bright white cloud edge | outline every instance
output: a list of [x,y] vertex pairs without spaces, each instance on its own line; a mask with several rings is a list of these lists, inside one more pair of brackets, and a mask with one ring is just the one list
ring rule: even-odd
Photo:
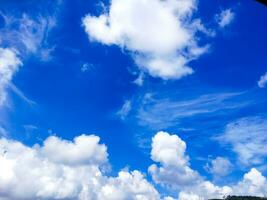
[[163,79],[177,79],[193,73],[193,69],[187,64],[193,59],[195,59],[208,50],[208,46],[201,47],[197,44],[198,39],[195,34],[197,31],[208,32],[199,19],[192,19],[192,13],[197,9],[197,1],[193,0],[168,0],[164,1],[158,0],[149,0],[145,1],[139,0],[111,0],[108,12],[103,12],[100,16],[96,17],[89,14],[83,18],[83,23],[85,30],[91,41],[96,41],[106,45],[117,45],[126,50],[131,54],[136,64],[144,71],[155,77],[159,77]]
[[6,15],[0,12],[0,14],[5,21],[4,26],[0,31],[0,87],[0,107],[7,104],[7,89],[8,87],[13,90],[13,92],[22,98],[26,103],[33,104],[34,102],[27,98],[11,81],[15,74],[23,64],[22,61],[25,57],[31,54],[35,54],[39,57],[41,61],[49,61],[54,47],[49,46],[47,43],[47,35],[56,24],[56,19],[52,16],[40,16],[35,19],[32,18],[26,14],[22,14],[22,16],[18,18],[10,15]]
[[[162,199],[167,200],[173,199],[186,200],[201,200],[207,198],[217,198],[227,194],[258,195],[263,196],[267,194],[267,189],[264,187],[267,183],[266,179],[257,169],[253,168],[245,174],[242,180],[235,185],[219,187],[206,180],[196,171],[190,167],[189,158],[186,154],[186,143],[179,136],[170,134],[166,132],[158,132],[152,139],[151,159],[156,163],[149,167],[149,172],[156,184],[160,184],[178,194],[175,198],[164,197],[158,192],[153,184],[148,181],[143,173],[137,170],[131,171],[121,170],[116,177],[111,176],[107,176],[105,172],[109,164],[108,159],[107,147],[100,143],[100,138],[95,135],[83,135],[76,137],[73,141],[69,141],[53,136],[46,139],[42,145],[35,145],[32,147],[28,147],[19,142],[3,138],[0,141],[0,200],[23,199],[72,199],[89,200],[93,199],[110,200],[123,200],[127,199],[144,200],[158,200]],[[170,178],[171,175],[178,179]]]

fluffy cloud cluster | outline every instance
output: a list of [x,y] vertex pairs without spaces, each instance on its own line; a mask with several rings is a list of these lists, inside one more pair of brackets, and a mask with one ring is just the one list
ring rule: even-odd
[[146,93],[142,98],[139,104],[136,109],[138,122],[141,126],[146,126],[153,130],[164,129],[170,128],[175,126],[185,119],[189,119],[193,117],[197,117],[214,116],[219,112],[227,116],[232,110],[244,107],[247,103],[241,95],[241,93],[212,93],[203,95],[199,95],[192,98],[184,99],[177,98],[177,91],[173,90],[169,90],[171,91],[165,94],[161,93]]
[[207,50],[207,46],[201,47],[197,44],[196,32],[200,30],[204,32],[208,32],[199,19],[192,20],[192,13],[196,10],[197,4],[195,0],[167,0],[163,1],[159,0],[112,0],[109,7],[109,12],[105,12],[98,16],[87,15],[83,20],[83,24],[87,33],[92,41],[97,41],[106,45],[117,45],[124,49],[128,50],[139,67],[153,76],[165,79],[178,79],[182,77],[193,73],[193,69],[187,65],[191,60],[197,58]]
[[[229,186],[219,186],[215,185],[209,181],[206,181],[205,178],[200,176],[195,170],[191,169],[188,156],[185,155],[186,146],[185,142],[180,139],[177,135],[172,135],[166,132],[158,132],[153,138],[152,142],[151,159],[160,163],[160,167],[153,165],[149,167],[149,171],[152,175],[154,181],[174,191],[179,192],[178,199],[181,200],[201,200],[215,198],[221,198],[227,195],[235,194],[238,195],[252,195],[263,196],[267,194],[266,187],[264,187],[267,183],[266,178],[257,170],[253,168],[246,174],[244,175],[243,180],[235,185]],[[216,165],[221,164],[225,165],[226,161],[229,164],[225,159],[217,158],[213,164],[213,170],[217,171]]]
[[19,68],[20,64],[21,66],[22,64],[20,60],[17,56],[17,54],[15,50],[7,48],[0,48],[0,106],[2,105],[6,98],[6,88],[9,84],[12,79],[12,78],[15,73]]
[[0,139],[0,199],[29,199],[74,199],[89,200],[93,199],[110,200],[118,200],[131,199],[142,200],[159,199],[159,193],[146,181],[141,173],[137,171],[129,172],[125,171],[121,171],[117,177],[107,177],[103,175],[102,169],[107,163],[107,155],[106,146],[99,143],[99,137],[92,135],[82,135],[75,138],[73,142],[64,140],[53,136],[44,141],[43,146],[36,145],[31,148],[24,145],[18,142],[5,139]]
[[180,191],[178,199],[181,200],[190,200],[194,199],[198,200],[218,197],[222,197],[232,192],[230,187],[220,187],[216,186],[210,182],[205,180],[201,177],[197,171],[191,169],[188,156],[187,157],[185,153],[186,149],[186,143],[182,140],[176,135],[171,135],[166,132],[158,132],[153,138],[152,143],[152,147],[151,156],[152,160],[160,163],[160,167],[154,164],[149,167],[149,171],[154,181],[159,184],[177,192]]
[[243,195],[247,194],[257,196],[266,196],[267,194],[267,189],[266,184],[267,186],[267,180],[257,169],[253,168],[249,171],[249,172],[244,175],[243,180],[239,182],[236,186],[233,187],[233,190],[238,194]]
[[27,101],[27,97],[24,96],[22,92],[17,89],[14,85],[10,84],[13,76],[18,70],[22,63],[24,57],[30,54],[37,54],[41,60],[50,60],[50,54],[53,48],[48,46],[47,41],[47,37],[49,32],[51,28],[55,26],[55,19],[49,16],[45,17],[41,17],[41,16],[34,20],[34,19],[25,14],[18,18],[9,15],[5,15],[1,12],[0,14],[4,21],[4,25],[0,29],[0,46],[10,47],[8,48],[0,48],[0,106],[3,105],[6,98],[6,90],[8,86],[17,94]]
[[[136,170],[130,172],[121,170],[116,177],[106,175],[105,169],[108,164],[108,155],[106,146],[100,143],[100,137],[93,135],[82,135],[77,137],[72,141],[64,140],[54,136],[47,138],[42,145],[35,145],[32,147],[28,147],[19,142],[10,140],[4,138],[0,139],[0,200],[24,199],[31,200],[36,199],[51,200],[55,199],[74,200],[144,200],[172,200],[176,199],[183,200],[202,200],[210,198],[219,198],[225,195],[231,194],[250,195],[258,195],[263,196],[267,194],[266,186],[267,182],[266,178],[257,170],[253,168],[245,175],[243,179],[235,185],[221,187],[215,185],[209,181],[205,181],[196,171],[190,168],[188,155],[186,156],[186,143],[176,135],[172,135],[166,132],[159,132],[153,137],[151,157],[155,162],[159,162],[161,166],[153,165],[148,169],[155,183],[172,190],[173,193],[178,193],[176,198],[162,196],[155,188],[145,177],[142,173]],[[172,183],[176,187],[170,187]]]
[[149,171],[154,181],[168,187],[175,187],[180,188],[198,181],[199,177],[198,173],[189,167],[188,158],[185,154],[186,146],[185,142],[180,139],[177,135],[170,135],[165,132],[159,132],[153,137],[152,144],[151,159],[155,161],[155,162],[159,162],[162,166],[158,166],[154,164],[149,167]]

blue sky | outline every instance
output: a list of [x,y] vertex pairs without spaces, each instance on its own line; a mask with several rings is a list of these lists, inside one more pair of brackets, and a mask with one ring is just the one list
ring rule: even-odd
[[[220,197],[228,194],[255,195],[266,196],[267,156],[267,103],[266,99],[267,75],[267,45],[266,7],[252,0],[232,2],[228,1],[161,0],[61,1],[41,1],[37,4],[33,1],[2,0],[0,4],[0,121],[1,149],[0,166],[4,166],[4,170],[0,176],[0,199],[172,199],[187,200]],[[81,172],[85,180],[62,179],[71,185],[62,192],[56,187],[42,191],[36,186],[30,191],[26,190],[24,196],[20,193],[21,189],[14,180],[20,180],[25,173],[43,187],[50,184],[41,180],[48,179],[54,183],[67,174],[42,173],[47,162],[61,172],[63,166],[75,173]],[[96,168],[101,174],[101,179],[92,191],[84,192],[81,188],[89,187],[95,174],[90,168]],[[23,171],[17,170],[14,163],[22,163]],[[21,144],[22,157],[18,152],[15,144]],[[143,189],[132,188],[135,183],[142,185]],[[33,153],[34,161],[29,161],[28,155]],[[99,196],[99,193],[105,195],[108,190],[113,195]],[[40,171],[38,175],[31,173],[35,169]]]

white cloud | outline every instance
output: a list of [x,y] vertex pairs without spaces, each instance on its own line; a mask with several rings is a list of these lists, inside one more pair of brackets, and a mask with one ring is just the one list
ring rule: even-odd
[[[57,138],[59,147],[64,147],[64,143],[66,145],[64,149],[59,149],[51,144],[51,140],[55,140],[55,138],[49,138],[44,142],[44,146],[40,147],[37,145],[31,148],[25,146],[21,143],[4,139],[0,139],[0,146],[1,152],[6,152],[0,156],[0,166],[4,166],[4,170],[0,170],[0,196],[10,199],[60,199],[75,198],[84,191],[89,181],[92,181],[101,174],[98,164],[86,165],[82,165],[84,160],[87,159],[87,161],[94,160],[97,154],[81,155],[87,157],[73,157],[80,153],[85,153],[93,147],[87,146],[93,143],[102,153],[103,146],[89,141],[91,139],[96,140],[100,138],[94,136],[82,136],[75,139],[80,140],[86,139],[83,143],[68,143]],[[107,157],[103,156],[103,163]],[[46,149],[50,147],[50,152]],[[64,159],[68,157],[68,162]],[[74,167],[71,165],[77,165]]]
[[229,25],[234,19],[235,15],[231,9],[225,9],[227,10],[222,10],[221,13],[220,12],[217,16],[216,14],[216,20],[220,27],[223,28]]
[[139,86],[142,86],[144,84],[144,80],[145,76],[143,72],[141,72],[138,76],[133,82],[135,84]]
[[[105,175],[105,166],[108,165],[107,150],[106,146],[100,143],[100,137],[93,135],[82,135],[77,137],[72,141],[63,140],[54,136],[50,137],[44,141],[43,145],[35,145],[32,147],[28,147],[19,142],[10,140],[4,138],[0,139],[0,199],[10,200],[14,199],[21,200],[25,199],[32,200],[36,199],[51,200],[59,199],[66,200],[123,200],[127,199],[138,200],[175,200],[171,197],[165,197],[158,192],[152,184],[147,181],[144,175],[140,172],[135,170],[131,172],[123,170],[113,177]],[[254,195],[263,196],[267,194],[266,188],[267,180],[257,169],[253,168],[245,175],[241,181],[234,185],[221,187],[215,185],[209,181],[205,181],[197,172],[191,169],[189,165],[188,156],[185,155],[186,145],[178,136],[169,134],[165,132],[158,132],[153,139],[151,157],[162,165],[160,168],[168,170],[172,170],[173,179],[169,179],[168,175],[159,170],[159,174],[153,174],[153,179],[158,176],[157,182],[165,186],[166,180],[180,188],[170,187],[179,200],[202,200],[210,198],[220,198],[227,194]],[[185,175],[191,177],[192,173],[183,172],[186,168],[195,173],[195,178],[185,179]],[[186,185],[181,179],[189,181]]]
[[24,13],[21,17],[16,17],[2,14],[5,20],[5,26],[0,30],[1,44],[7,46],[11,46],[16,49],[20,52],[21,56],[24,56],[33,53],[40,57],[41,60],[45,61],[51,58],[51,54],[54,48],[48,45],[47,40],[48,34],[52,28],[56,25],[56,19],[52,16],[39,16],[35,18],[35,19]]
[[106,200],[123,200],[127,199],[140,200],[155,200],[159,199],[159,194],[154,188],[144,177],[140,172],[136,171],[131,172],[121,171],[117,177],[109,177],[104,175],[102,170],[107,163],[107,157],[106,146],[99,143],[99,137],[92,135],[82,135],[75,138],[73,142],[64,140],[53,136],[45,140],[43,146],[35,145],[32,147],[28,147],[18,142],[2,138],[0,141],[0,199],[10,200],[15,199],[19,200],[26,199],[30,200],[39,199],[49,200],[58,199],[66,199],[70,200],[74,199],[87,200],[93,199]]
[[240,100],[242,93],[217,93],[201,95],[187,99],[179,99],[182,93],[175,93],[174,97],[171,90],[166,98],[163,94],[157,95],[150,95],[148,99],[146,94],[143,99],[138,108],[137,113],[137,117],[141,125],[148,126],[153,129],[162,129],[170,127],[174,125],[178,126],[180,120],[191,117],[198,116],[211,115],[218,112],[223,113],[227,113],[231,110],[237,109],[242,107],[247,104],[246,100],[242,99]]
[[19,58],[18,59],[17,53],[15,50],[7,48],[0,48],[0,106],[3,105],[4,102],[6,98],[6,89],[10,83],[11,80],[14,75],[18,70],[22,63]]
[[196,185],[191,186],[184,189],[179,193],[179,195],[178,199],[181,200],[193,200],[191,199],[198,200],[203,200],[217,198],[223,198],[223,197],[231,194],[232,192],[232,191],[231,187],[227,186],[222,186],[224,187],[217,186],[212,183],[208,181],[205,181],[201,182]]
[[231,187],[222,187],[216,186],[210,182],[204,180],[197,171],[191,169],[189,161],[189,157],[185,155],[186,146],[185,142],[180,139],[177,135],[171,135],[166,132],[159,132],[153,137],[152,144],[151,157],[153,161],[160,162],[161,166],[159,167],[154,164],[149,167],[149,171],[153,179],[156,183],[161,185],[175,192],[179,193],[178,198],[180,200],[201,200],[218,197],[219,198],[231,193]]
[[206,170],[212,174],[215,178],[218,177],[223,177],[231,173],[233,166],[230,161],[226,158],[221,157],[217,157],[205,166]]
[[117,113],[118,116],[123,120],[125,119],[131,110],[132,108],[132,104],[130,100],[126,100],[121,108]]
[[241,181],[235,186],[233,188],[236,193],[240,195],[245,195],[262,196],[266,196],[267,194],[267,189],[266,184],[267,186],[267,182],[266,178],[257,170],[258,169],[252,168],[249,172],[245,174],[242,181]]
[[102,185],[101,189],[98,194],[97,199],[102,200],[124,200],[128,199],[139,200],[155,200],[159,199],[159,195],[157,191],[155,189],[149,182],[145,180],[143,175],[139,172],[138,171],[134,171],[131,173],[123,171],[121,171],[118,176],[119,177],[107,179],[107,182]]
[[189,159],[187,155],[185,155],[186,146],[185,142],[180,139],[177,135],[171,135],[166,132],[159,132],[153,137],[152,142],[151,159],[156,162],[158,162],[162,165],[160,167],[154,164],[149,167],[149,172],[152,176],[153,180],[157,183],[172,188],[179,188],[184,187],[193,183],[193,182],[197,183],[200,178],[197,172],[191,169],[188,161]]
[[200,184],[189,189],[188,188],[184,190],[179,193],[179,200],[202,200],[214,198],[221,198],[224,196],[230,195],[251,196],[258,196],[263,197],[267,195],[267,191],[266,186],[267,182],[265,177],[256,169],[252,168],[249,172],[244,175],[242,180],[236,184],[231,186],[227,186],[219,187],[214,185],[210,182],[206,181],[201,183]]
[[[160,162],[161,166],[160,168],[155,165],[150,166],[149,171],[152,175],[152,177],[155,182],[172,190],[172,192],[178,192],[178,200],[202,200],[216,198],[222,198],[228,195],[246,195],[267,196],[267,191],[266,186],[267,182],[266,179],[257,169],[253,168],[245,175],[241,181],[234,185],[220,186],[215,185],[211,182],[206,180],[190,167],[188,160],[188,156],[185,155],[186,145],[177,135],[171,135],[166,132],[158,132],[153,138],[152,143],[151,158],[155,161]],[[187,180],[187,182],[180,181],[182,180]]]
[[95,164],[99,165],[107,162],[107,150],[105,145],[99,145],[100,138],[96,136],[92,135],[88,136],[82,134],[81,136],[74,138],[74,142],[65,141],[57,137],[53,136],[50,137],[45,140],[44,145],[41,152],[51,161],[69,165],[82,165]]
[[243,118],[233,122],[229,123],[226,127],[224,134],[216,138],[223,144],[230,144],[234,152],[237,153],[240,162],[248,166],[262,164],[267,157],[267,150],[266,146],[267,134],[267,120],[263,117],[249,117],[247,118]]
[[266,86],[267,82],[267,73],[265,73],[262,77],[261,75],[259,82],[258,80],[258,85],[260,88],[264,88]]
[[90,40],[100,42],[106,45],[117,45],[124,49],[128,50],[134,59],[137,65],[143,70],[155,77],[160,77],[164,79],[178,79],[182,77],[193,73],[193,69],[187,65],[192,59],[196,59],[207,50],[207,46],[201,47],[198,46],[195,34],[198,31],[203,31],[203,25],[201,30],[192,19],[192,13],[196,10],[197,4],[195,0],[168,0],[164,1],[158,0],[112,0],[109,8],[109,12],[105,12],[98,16],[87,15],[83,20],[83,24]]

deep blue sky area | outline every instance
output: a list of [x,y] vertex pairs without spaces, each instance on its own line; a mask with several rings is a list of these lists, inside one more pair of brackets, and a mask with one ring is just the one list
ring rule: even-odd
[[[176,79],[166,79],[151,75],[136,63],[133,55],[139,52],[114,44],[106,44],[89,38],[82,21],[86,15],[100,16],[105,8],[107,14],[111,1],[83,0],[55,2],[57,1],[11,0],[1,0],[0,5],[0,48],[15,47],[19,52],[20,59],[23,63],[10,82],[21,94],[8,87],[8,105],[0,109],[0,126],[8,132],[8,138],[19,141],[26,145],[41,144],[48,136],[53,135],[69,140],[81,134],[94,134],[99,136],[108,149],[109,159],[112,169],[109,173],[114,175],[123,168],[135,169],[146,173],[148,168],[153,162],[150,154],[152,137],[159,131],[165,131],[171,134],[177,134],[187,145],[186,153],[190,158],[191,167],[207,179],[221,185],[237,182],[252,167],[258,167],[263,175],[267,175],[267,151],[259,155],[261,161],[247,165],[242,164],[239,153],[235,148],[235,143],[224,138],[236,124],[240,124],[240,135],[250,135],[255,130],[266,135],[267,127],[256,122],[267,122],[267,88],[259,87],[258,82],[267,71],[267,7],[253,0],[237,1],[205,0],[199,2],[191,18],[200,18],[207,29],[216,32],[212,37],[200,32],[195,34],[200,45],[208,44],[210,48],[203,54],[187,64],[194,70],[193,74]],[[40,40],[36,51],[30,51],[14,39],[10,41],[3,31],[10,29],[10,37],[21,21],[7,27],[5,16],[10,16],[14,19],[22,18],[26,14],[30,19],[38,21],[41,17],[52,16],[54,24],[51,28],[46,24],[46,32]],[[217,157],[227,158],[232,164],[233,168],[230,174],[222,179],[214,177],[205,166]],[[219,27],[215,17],[221,12],[229,8],[234,16],[227,26]],[[133,83],[141,73],[144,79],[142,86]],[[42,59],[40,55],[49,48],[49,59]],[[159,187],[164,193],[170,190]],[[256,140],[266,142],[266,136],[261,139]],[[128,102],[128,110],[123,109]],[[244,118],[246,123],[240,123]],[[33,33],[39,31],[32,29]],[[251,125],[251,121],[257,123]],[[38,39],[36,34],[33,38]]]

